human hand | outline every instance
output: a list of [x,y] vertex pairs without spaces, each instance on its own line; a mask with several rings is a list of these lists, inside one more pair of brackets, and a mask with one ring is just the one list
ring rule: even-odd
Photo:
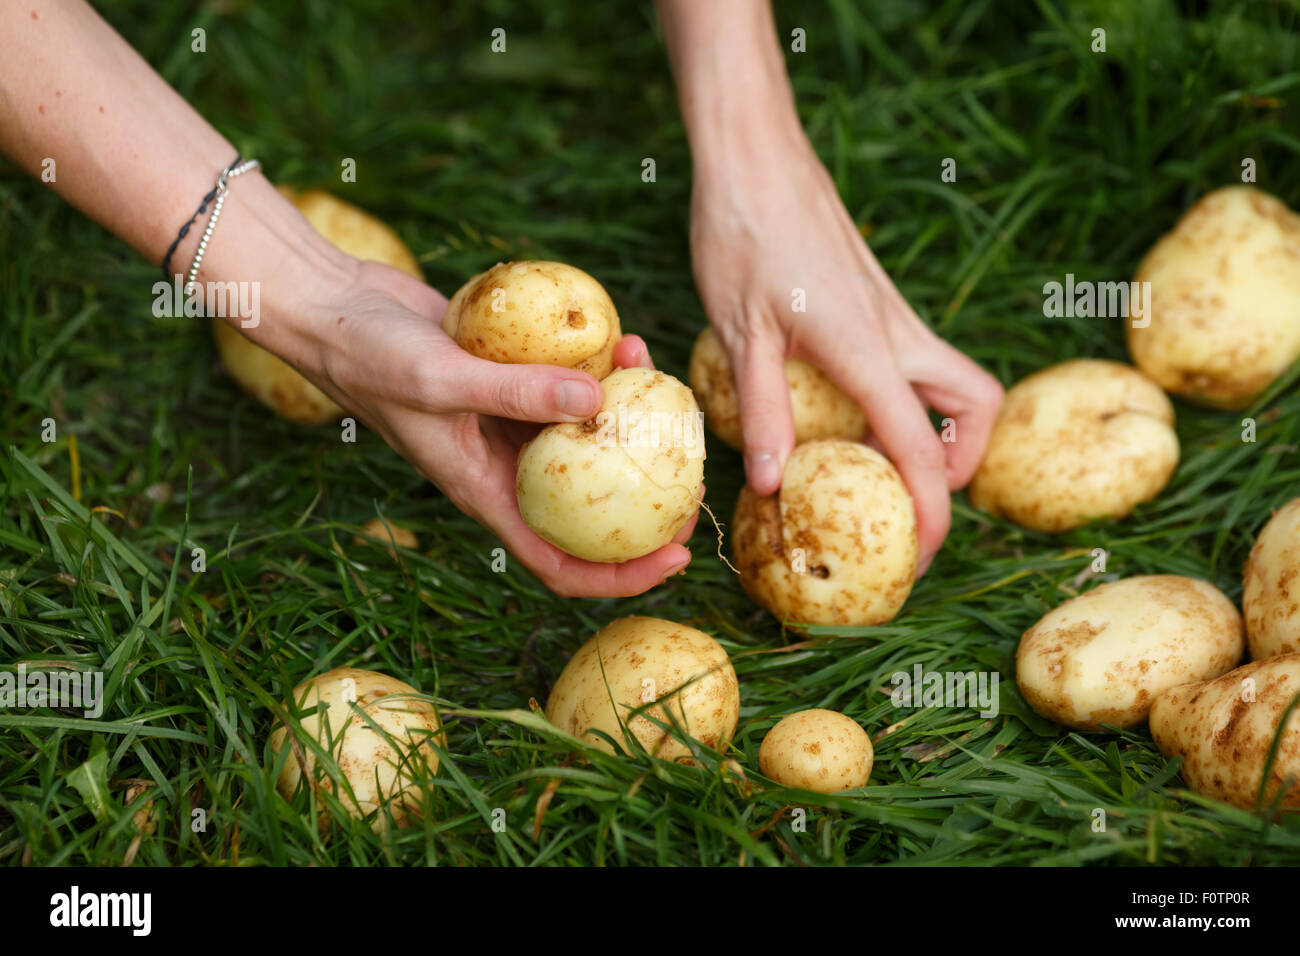
[[[299,341],[286,349],[306,376],[372,429],[466,513],[495,532],[511,553],[555,592],[563,596],[626,596],[641,593],[683,569],[691,558],[684,544],[694,528],[695,518],[669,544],[646,556],[621,564],[592,563],[567,554],[536,535],[521,518],[515,494],[516,460],[521,446],[538,432],[541,423],[586,420],[598,413],[603,396],[598,381],[585,373],[547,365],[507,365],[481,360],[464,351],[439,328],[447,299],[424,283],[380,263],[356,263],[351,281],[320,297],[312,319],[295,318]],[[613,355],[618,366],[652,366],[643,340],[632,334],[623,338]]]
[[[947,534],[951,518],[949,492],[967,484],[978,466],[1002,400],[1001,384],[976,363],[932,333],[903,298],[870,251],[836,193],[833,182],[805,139],[787,132],[748,152],[744,160],[723,164],[697,163],[692,205],[691,245],[696,281],[711,324],[729,354],[737,382],[748,482],[761,495],[776,491],[795,438],[783,362],[789,355],[815,364],[862,406],[869,420],[872,443],[894,463],[915,500],[920,544],[919,576],[927,568]],[[941,442],[927,415],[927,407],[953,419],[954,442]],[[794,311],[797,289],[806,297],[806,311]]]

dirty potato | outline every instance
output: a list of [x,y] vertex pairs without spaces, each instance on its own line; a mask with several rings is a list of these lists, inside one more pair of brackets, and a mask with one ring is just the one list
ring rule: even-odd
[[782,786],[809,790],[820,793],[834,793],[866,786],[873,765],[874,753],[871,739],[856,722],[842,713],[824,709],[809,709],[783,717],[766,735],[760,747],[760,773]]
[[616,563],[643,556],[669,543],[697,511],[703,474],[704,446],[699,411],[690,390],[671,375],[643,368],[619,369],[601,381],[604,397],[601,412],[588,422],[549,424],[523,449],[518,459],[516,489],[521,516],[538,535],[568,553],[590,561]]
[[1104,724],[1127,728],[1145,722],[1154,697],[1171,686],[1220,676],[1240,661],[1244,646],[1243,624],[1233,602],[1206,581],[1172,575],[1135,576],[1102,585],[1061,604],[1023,634],[1017,654],[1017,682],[1026,701],[1041,716],[1079,730],[1098,730]]
[[442,324],[443,330],[464,349],[477,357],[501,363],[555,365],[584,371],[601,380],[613,370],[613,351],[621,336],[619,318],[612,301],[603,286],[584,271],[562,263],[545,261],[502,262],[467,281],[450,300]]
[[914,581],[918,556],[917,527],[912,499],[893,465],[884,456],[862,444],[841,440],[821,440],[798,445],[787,461],[780,490],[771,496],[758,496],[746,485],[738,498],[731,535],[734,558],[743,587],[755,601],[784,621],[811,624],[872,625],[893,619],[906,600]]
[[620,750],[626,750],[625,726],[647,751],[669,761],[691,757],[689,747],[669,733],[675,723],[688,736],[713,749],[723,750],[735,731],[739,714],[739,688],[736,674],[724,649],[710,636],[694,628],[660,619],[634,616],[613,621],[584,644],[563,669],[548,698],[545,715],[553,725],[575,736],[585,736],[596,746],[612,754],[615,748],[591,731],[606,733]]
[[[1197,793],[1246,809],[1254,809],[1272,743],[1282,725],[1283,714],[1300,689],[1300,653],[1287,653],[1244,665],[1208,683],[1190,683],[1169,689],[1156,698],[1150,713],[1150,729],[1155,743],[1166,757],[1182,757],[1181,773],[1188,786]],[[1281,798],[1280,807],[1291,812],[1300,811],[1300,707],[1288,717],[1264,793],[1264,806],[1270,806],[1288,777],[1293,781]]]
[[[224,319],[215,317],[211,321],[212,332],[224,367],[241,388],[285,419],[303,425],[318,425],[341,418],[343,411],[333,400],[280,358],[255,344]],[[347,254],[364,261],[377,261],[401,270],[418,279],[421,275],[418,263],[399,237],[385,224],[357,207],[320,190],[300,192],[281,186],[278,190],[291,201],[321,235]]]
[[[371,827],[378,833],[386,827],[385,804],[395,826],[407,826],[420,807],[419,780],[437,771],[439,760],[433,745],[443,743],[437,714],[431,702],[406,696],[420,693],[410,685],[382,673],[343,666],[304,681],[295,688],[292,702],[297,712],[314,711],[301,717],[301,730],[332,755],[352,792],[341,789],[335,794],[350,815],[360,819],[380,810]],[[296,753],[286,755],[276,786],[286,799],[291,799],[305,775]],[[301,748],[308,780],[330,792],[335,792],[334,780],[324,767],[318,767],[315,753],[305,743]],[[288,744],[289,727],[278,725],[270,737],[270,749],[277,757]],[[354,709],[354,705],[384,732],[380,734]],[[322,703],[328,709],[316,711]]]
[[[862,439],[867,429],[866,417],[860,406],[813,365],[798,359],[786,359],[785,370],[789,389],[796,444],[827,438]],[[720,342],[711,330],[707,329],[698,337],[690,359],[689,380],[710,429],[729,446],[739,451],[743,446],[737,390],[730,361]]]
[[1243,607],[1251,656],[1257,660],[1278,654],[1300,651],[1300,498],[1296,498],[1274,513],[1259,535],[1251,552],[1245,569]]
[[1210,192],[1193,205],[1170,232],[1157,241],[1139,265],[1135,281],[1150,283],[1150,299],[1144,317],[1131,316],[1127,326],[1128,347],[1136,365],[1165,390],[1202,403],[1233,409],[1247,405],[1300,357],[1300,218],[1278,199],[1252,186],[1235,185]]
[[1174,429],[1174,411],[1163,391],[1138,371],[1119,362],[1083,359],[1064,362],[1028,376],[1008,391],[983,460],[970,484],[969,495],[974,506],[1031,529],[1053,533],[1069,530],[1097,518],[1127,516],[1135,506],[1156,496],[1167,484],[1179,461],[1179,445]]

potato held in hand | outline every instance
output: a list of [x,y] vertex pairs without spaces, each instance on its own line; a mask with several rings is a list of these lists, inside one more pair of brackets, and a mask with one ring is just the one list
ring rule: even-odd
[[754,600],[784,621],[812,624],[873,625],[892,619],[905,602],[914,582],[918,556],[917,527],[912,499],[892,463],[866,445],[840,440],[822,440],[799,445],[787,460],[779,492],[761,498],[746,485],[737,502],[731,535],[734,557],[743,587]]
[[1276,512],[1261,532],[1250,554],[1245,571],[1243,606],[1251,655],[1256,660],[1279,654],[1300,651],[1300,498],[1296,498]]
[[[789,389],[796,444],[818,439],[839,438],[856,441],[862,439],[867,429],[867,420],[860,406],[813,365],[798,359],[786,359],[785,372]],[[707,426],[732,449],[744,450],[736,384],[729,359],[718,338],[707,328],[698,338],[690,359],[689,377],[690,385],[702,407]]]
[[1277,199],[1253,187],[1238,185],[1217,190],[1201,198],[1149,252],[1140,264],[1135,280],[1150,283],[1150,298],[1145,315],[1127,323],[1128,347],[1136,365],[1164,389],[1203,403],[1229,408],[1242,408],[1279,377],[1300,353],[1300,218]]
[[[690,749],[668,732],[675,722],[685,733],[711,749],[721,750],[731,739],[739,717],[739,689],[736,675],[724,649],[714,639],[697,629],[660,619],[633,616],[614,621],[586,642],[566,665],[551,692],[545,709],[548,721],[574,736],[587,735],[594,745],[613,754],[610,743],[588,732],[596,729],[608,735],[621,749],[626,747],[624,724],[647,751],[669,761],[690,757]],[[633,718],[631,712],[658,701]]]
[[[395,825],[404,827],[417,812],[421,802],[418,786],[422,771],[426,777],[437,770],[439,762],[433,745],[442,743],[438,718],[432,703],[407,696],[420,693],[413,687],[381,673],[344,666],[304,681],[295,688],[293,698],[299,711],[313,711],[323,702],[329,709],[301,717],[301,728],[331,754],[350,786],[352,795],[341,789],[335,795],[353,817],[362,818],[386,805]],[[287,754],[276,786],[287,800],[292,797],[304,775],[295,753]],[[303,745],[307,773],[324,789],[334,793],[334,781],[324,767],[317,767],[315,752]],[[271,751],[277,755],[287,746],[289,729],[282,725],[277,727],[270,738]],[[372,728],[353,708],[354,702],[392,741]],[[378,833],[386,827],[386,815],[381,811],[371,826]]]
[[1132,367],[1105,360],[1072,360],[1053,366],[1024,378],[1008,391],[984,458],[969,487],[970,500],[977,507],[1031,529],[1053,533],[1069,530],[1097,518],[1126,516],[1137,505],[1156,496],[1166,486],[1177,465],[1179,454],[1172,406],[1162,390]]
[[834,793],[866,786],[873,765],[874,753],[870,737],[855,721],[843,714],[825,709],[809,709],[785,716],[766,734],[760,749],[760,770],[767,777],[784,786],[809,790],[820,793]]
[[[239,386],[283,418],[302,425],[317,425],[341,418],[343,411],[333,400],[280,358],[256,345],[223,319],[213,317],[212,331],[223,365]],[[279,191],[286,196],[322,236],[344,252],[360,260],[382,262],[418,278],[422,278],[417,262],[398,236],[382,222],[358,208],[319,190],[298,193],[281,186]]]
[[613,370],[613,351],[621,336],[619,317],[606,290],[594,278],[579,269],[556,261],[503,262],[469,280],[450,300],[441,328],[467,352],[484,359],[507,364],[550,364],[584,371],[601,380]]
[[593,562],[618,563],[646,555],[669,543],[697,511],[703,474],[704,448],[698,408],[689,389],[670,375],[644,368],[618,369],[602,381],[604,397],[601,412],[589,422],[549,424],[523,449],[518,459],[516,489],[521,516],[535,533],[568,553]]
[[[1300,654],[1289,653],[1244,665],[1208,683],[1190,683],[1166,691],[1155,700],[1150,713],[1150,730],[1157,747],[1168,757],[1182,757],[1181,775],[1194,792],[1246,809],[1254,809],[1272,742],[1292,699],[1300,690]],[[1281,738],[1264,795],[1265,807],[1275,799],[1286,778],[1300,781],[1300,707],[1291,713]],[[1281,808],[1300,812],[1300,782],[1292,783],[1282,798]]]
[[1181,683],[1218,677],[1240,661],[1243,651],[1243,623],[1231,600],[1206,581],[1171,575],[1136,576],[1102,585],[1061,604],[1023,634],[1017,654],[1017,681],[1025,699],[1036,712],[1051,720],[1081,730],[1099,730],[1103,723],[1125,728],[1142,724],[1157,694]]

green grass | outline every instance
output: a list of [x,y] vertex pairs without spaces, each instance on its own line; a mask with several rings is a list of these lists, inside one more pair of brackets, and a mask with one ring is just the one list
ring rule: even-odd
[[[1167,492],[1130,518],[1048,538],[982,517],[956,496],[953,534],[899,617],[884,627],[791,635],[746,599],[703,526],[688,573],[634,600],[558,600],[513,562],[504,574],[490,570],[496,543],[372,435],[342,446],[331,431],[302,431],[272,418],[222,376],[204,324],[149,315],[155,269],[9,166],[0,167],[0,662],[103,669],[112,696],[102,719],[87,721],[63,711],[0,711],[0,860],[8,864],[1278,864],[1300,862],[1300,818],[1274,823],[1191,796],[1145,732],[1083,736],[1052,727],[1029,713],[1014,688],[1013,656],[1019,633],[1076,590],[1095,546],[1110,551],[1109,573],[1171,572],[1204,576],[1236,599],[1250,542],[1272,509],[1300,491],[1300,396],[1295,373],[1241,415],[1177,405],[1184,460]],[[788,56],[806,126],[869,241],[918,312],[1007,383],[1052,362],[1077,356],[1126,358],[1119,320],[1043,318],[1041,286],[1073,271],[1080,279],[1129,279],[1142,252],[1197,195],[1240,177],[1240,159],[1257,159],[1261,187],[1300,205],[1300,4],[860,2],[778,4],[782,34],[808,30],[808,53]],[[384,217],[411,243],[433,285],[450,294],[471,273],[506,257],[556,257],[582,266],[608,285],[628,330],[645,335],[661,367],[680,375],[703,322],[685,243],[690,165],[652,10],[646,4],[103,3],[104,14],[245,153],[261,159],[273,179],[324,186]],[[346,663],[407,679],[436,698],[448,713],[448,744],[420,826],[382,836],[343,821],[328,838],[310,824],[309,797],[280,799],[266,744],[275,709],[306,675]],[[703,627],[731,653],[743,688],[740,727],[727,763],[702,753],[699,767],[576,752],[531,714],[570,655],[602,623],[631,612]],[[785,711],[823,705],[846,712],[878,738],[872,784],[861,795],[822,797],[763,785],[756,750],[765,732]],[[988,721],[967,709],[897,711],[888,700],[889,674],[912,666],[1002,673],[1001,715]],[[421,551],[400,557],[353,541],[357,525],[385,513],[419,535]],[[741,483],[739,456],[711,442],[706,477],[710,503],[725,519]],[[137,842],[132,814],[151,800],[153,832]],[[487,52],[491,29],[510,31],[507,56]],[[1089,31],[1106,27],[1109,53],[1088,51]],[[188,53],[193,26],[205,26],[209,52]],[[1259,419],[1258,443],[1242,444],[1243,414]],[[357,159],[358,182],[338,183],[338,162]],[[958,160],[958,183],[938,180],[943,157]],[[641,158],[656,157],[658,182],[640,181]],[[207,571],[191,574],[188,551],[206,549]],[[58,442],[41,442],[41,420],[58,422]],[[789,808],[806,810],[806,832],[796,832]],[[1107,811],[1107,832],[1091,828],[1094,808]],[[191,809],[207,814],[206,831],[191,830]]]

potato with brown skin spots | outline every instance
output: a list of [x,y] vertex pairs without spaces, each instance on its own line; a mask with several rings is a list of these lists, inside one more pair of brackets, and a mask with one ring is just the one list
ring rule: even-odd
[[844,714],[824,709],[809,709],[785,716],[767,733],[760,747],[760,770],[763,775],[783,786],[823,793],[834,793],[866,786],[873,765],[874,753],[870,738],[858,724]]
[[[421,763],[431,775],[440,765],[434,746],[443,743],[438,715],[432,703],[407,696],[420,694],[415,688],[386,674],[344,666],[304,681],[294,689],[292,712],[315,711],[322,702],[329,709],[304,715],[300,720],[302,731],[331,754],[351,788],[351,795],[342,787],[336,793],[334,781],[325,767],[317,767],[316,755],[305,743],[302,748],[308,776],[329,793],[333,791],[351,816],[363,818],[379,809],[371,828],[381,833],[388,823],[382,808],[386,805],[395,825],[406,826],[418,815],[421,799],[419,788]],[[284,797],[290,800],[305,775],[295,753],[287,754],[276,785]],[[288,744],[288,728],[279,724],[270,737],[270,749],[277,757]],[[368,716],[392,741],[377,731],[354,709],[354,705]]]
[[[857,441],[865,436],[867,429],[866,417],[860,406],[813,365],[798,359],[789,358],[784,365],[789,389],[796,444],[818,439],[839,438]],[[690,359],[689,380],[710,429],[729,446],[738,451],[744,450],[736,385],[730,361],[720,342],[711,330],[707,329],[698,337]]]
[[[606,626],[582,646],[564,668],[551,691],[545,708],[548,721],[573,736],[584,736],[607,753],[615,752],[607,741],[589,732],[596,730],[607,734],[624,751],[628,746],[623,729],[624,725],[647,751],[672,762],[690,757],[690,748],[669,733],[674,721],[685,733],[710,749],[722,751],[733,736],[739,716],[739,688],[736,674],[724,649],[710,636],[694,628],[660,619],[636,616],[619,619]],[[650,703],[656,704],[633,717],[632,712]]]
[[466,282],[450,300],[441,328],[465,350],[482,359],[508,364],[546,364],[581,370],[601,380],[614,369],[613,351],[621,337],[620,322],[614,304],[601,284],[580,269],[556,261],[502,262]]
[[913,588],[918,556],[917,526],[912,498],[890,461],[866,445],[841,440],[819,440],[798,446],[787,461],[780,490],[774,495],[759,497],[746,485],[738,498],[731,534],[733,553],[742,586],[755,601],[784,621],[811,624],[872,625],[892,620]]
[[[243,390],[289,421],[310,426],[340,419],[344,412],[333,400],[280,358],[255,344],[224,319],[213,317],[212,332],[223,364],[230,375]],[[345,253],[363,261],[377,261],[401,270],[418,279],[422,278],[417,261],[395,233],[378,219],[348,203],[320,190],[299,193],[281,185],[278,190],[289,199],[319,233]]]
[[1156,496],[1169,481],[1180,459],[1172,406],[1163,392],[1137,370],[1117,362],[1084,359],[1064,362],[1028,376],[1008,390],[982,462],[969,487],[971,504],[1028,528],[1049,533],[1063,532],[1098,518],[1127,516],[1135,506]]
[[1136,365],[1164,389],[1195,401],[1225,408],[1244,408],[1300,356],[1300,218],[1278,199],[1251,186],[1236,185],[1214,191],[1201,198],[1145,256],[1134,279],[1151,284],[1143,328],[1126,322],[1128,347]]
[[1259,535],[1247,561],[1244,577],[1243,607],[1251,656],[1256,660],[1279,654],[1300,651],[1300,497],[1276,511]]
[[[1254,808],[1272,742],[1282,724],[1282,716],[1300,689],[1300,653],[1289,653],[1246,664],[1210,682],[1185,684],[1171,689],[1157,697],[1150,711],[1150,729],[1156,745],[1166,757],[1182,757],[1181,775],[1193,792],[1249,810]],[[1300,707],[1295,708],[1286,722],[1264,794],[1264,807],[1270,806],[1288,777],[1293,781],[1279,804],[1285,811],[1300,811]]]
[[517,465],[516,493],[522,518],[536,534],[568,553],[592,562],[619,563],[646,555],[669,543],[698,511],[705,453],[698,408],[689,389],[670,375],[641,367],[614,371],[601,382],[604,397],[601,412],[588,422],[549,424],[521,450]]
[[1145,722],[1153,699],[1164,690],[1189,681],[1210,679],[1226,672],[1240,661],[1244,648],[1243,621],[1231,601],[1206,581],[1171,575],[1136,576],[1105,584],[1061,604],[1023,634],[1017,654],[1017,682],[1026,701],[1040,716],[1079,730],[1100,730],[1103,724],[1128,728]]

